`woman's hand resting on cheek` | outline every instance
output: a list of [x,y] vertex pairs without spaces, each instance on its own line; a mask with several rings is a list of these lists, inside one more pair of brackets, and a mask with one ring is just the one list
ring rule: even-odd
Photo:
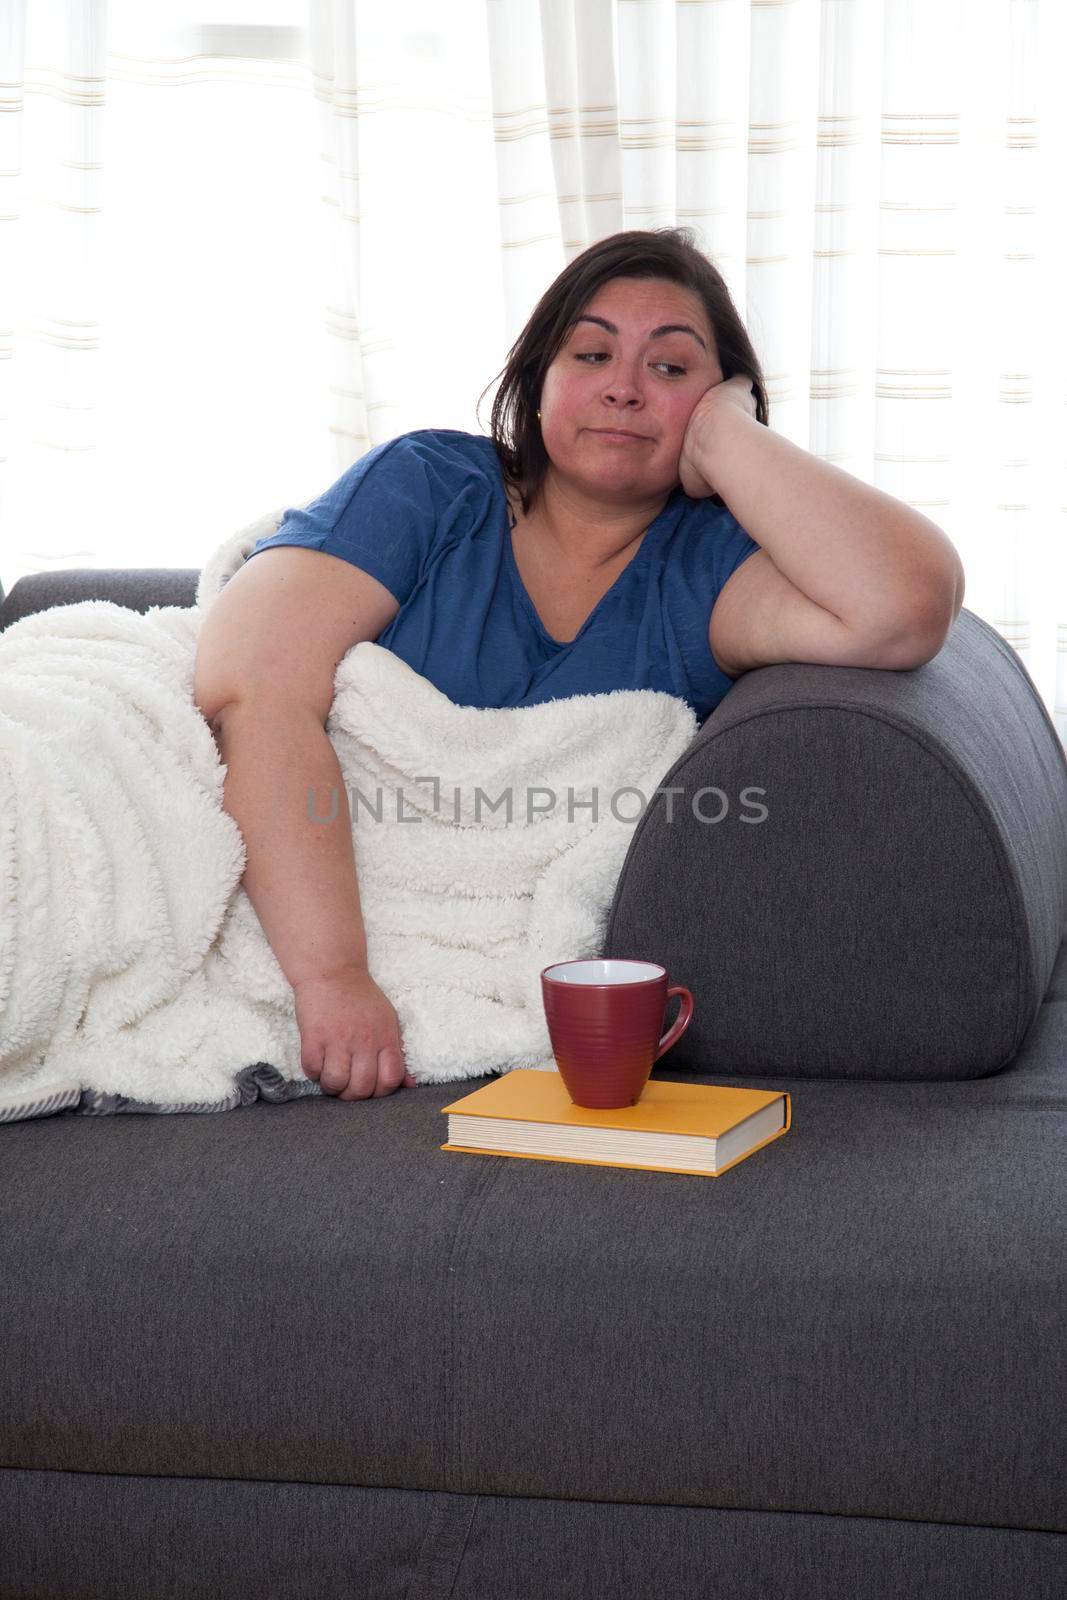
[[757,402],[750,379],[743,374],[714,385],[704,392],[690,414],[679,458],[678,470],[682,489],[690,498],[704,498],[717,493],[715,486],[709,482],[701,463],[708,455],[716,424],[724,408],[737,407],[755,419],[757,412]]
[[398,1018],[390,1001],[365,969],[356,967],[322,977],[307,978],[293,985],[296,1017],[301,1040],[301,1067],[306,1076],[318,1082],[323,1092],[348,1100],[387,1096],[403,1086],[415,1086],[417,1081],[405,1066]]

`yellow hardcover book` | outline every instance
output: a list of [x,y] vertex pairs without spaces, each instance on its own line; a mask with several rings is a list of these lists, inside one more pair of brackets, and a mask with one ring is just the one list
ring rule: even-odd
[[440,1109],[449,1115],[447,1140],[441,1150],[623,1167],[717,1177],[788,1131],[791,1123],[791,1099],[787,1092],[649,1079],[637,1104],[610,1110],[575,1106],[558,1071],[515,1069]]

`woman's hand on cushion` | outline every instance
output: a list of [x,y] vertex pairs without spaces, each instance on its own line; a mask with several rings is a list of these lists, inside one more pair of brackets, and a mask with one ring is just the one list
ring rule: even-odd
[[326,975],[306,978],[293,985],[296,1016],[301,1042],[301,1067],[307,1077],[318,1082],[323,1092],[347,1100],[387,1096],[402,1085],[414,1087],[417,1081],[405,1066],[399,1022],[391,1002],[365,969],[356,967]]

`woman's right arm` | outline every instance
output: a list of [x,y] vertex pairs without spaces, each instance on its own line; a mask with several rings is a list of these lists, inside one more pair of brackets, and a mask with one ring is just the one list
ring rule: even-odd
[[398,1021],[393,1007],[369,975],[347,796],[338,759],[325,729],[338,662],[355,643],[378,636],[398,610],[397,600],[375,578],[337,557],[305,548],[281,547],[261,552],[234,575],[212,604],[202,623],[194,672],[194,700],[213,730],[226,770],[223,805],[240,827],[247,856],[242,882],[281,969],[294,992],[303,1070],[327,1091],[347,1100],[385,1094],[414,1079],[405,1072]]

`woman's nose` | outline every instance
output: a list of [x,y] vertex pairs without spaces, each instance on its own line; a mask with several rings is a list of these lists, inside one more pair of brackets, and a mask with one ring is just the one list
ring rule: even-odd
[[640,404],[642,396],[639,385],[633,380],[617,374],[605,387],[604,393],[605,399],[609,399],[620,405],[631,405]]

